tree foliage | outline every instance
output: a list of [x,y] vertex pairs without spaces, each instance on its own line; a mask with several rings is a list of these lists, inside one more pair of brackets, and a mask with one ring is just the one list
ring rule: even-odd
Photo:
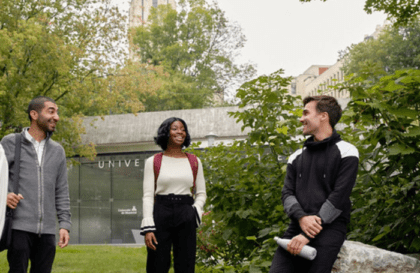
[[63,145],[68,156],[78,155],[92,157],[96,152],[92,145],[80,145],[80,135],[83,131],[81,118],[84,114],[97,115],[109,114],[110,112],[129,111],[135,112],[142,108],[142,103],[136,96],[132,96],[133,92],[148,89],[153,92],[153,75],[158,72],[145,73],[149,68],[143,69],[141,73],[150,81],[137,90],[120,88],[110,89],[111,85],[122,81],[122,75],[119,71],[117,80],[114,69],[125,60],[120,42],[127,38],[124,25],[125,20],[116,7],[110,7],[107,0],[18,0],[2,0],[0,7],[0,118],[1,122],[0,137],[12,132],[20,131],[22,127],[29,123],[25,109],[31,99],[40,95],[48,96],[56,100],[60,110],[60,121],[54,138]]
[[[198,255],[202,272],[268,272],[276,247],[271,237],[283,234],[290,220],[283,211],[281,196],[286,167],[286,158],[302,144],[298,119],[301,114],[301,100],[287,95],[286,87],[290,79],[282,79],[278,72],[270,76],[258,78],[243,85],[237,93],[241,109],[231,115],[243,123],[243,128],[250,131],[246,140],[208,148],[201,152],[196,151],[203,162],[207,184],[209,211],[203,216],[204,226],[199,230],[198,243],[199,250]],[[339,132],[343,138],[358,147],[360,155],[360,165],[356,184],[351,197],[353,205],[351,222],[349,228],[348,239],[353,240],[404,253],[418,253],[420,249],[420,168],[418,163],[420,158],[420,70],[400,70],[376,80],[367,73],[355,76],[337,87],[350,91],[352,98],[345,110],[341,122],[347,126]]]
[[347,52],[344,56],[344,72],[348,75],[354,73],[359,74],[369,74],[374,77],[379,78],[385,74],[391,74],[398,70],[408,68],[418,69],[420,66],[420,20],[416,20],[409,25],[402,27],[388,26],[384,28],[376,39],[369,39],[347,48]]
[[351,230],[349,238],[391,250],[402,252],[418,252],[420,248],[420,231],[417,227],[420,222],[418,206],[420,183],[419,169],[420,151],[419,105],[420,75],[418,70],[420,63],[420,24],[418,19],[403,27],[389,26],[376,40],[372,39],[350,47],[345,60],[344,71],[349,74],[348,81],[341,87],[351,92],[352,101],[348,107],[345,122],[358,131],[348,135],[353,137],[352,142],[358,147],[363,147],[363,151],[360,155],[361,166],[357,183],[352,196],[354,205]]
[[229,22],[216,3],[210,4],[203,0],[180,0],[176,11],[171,5],[160,5],[156,8],[152,8],[147,23],[132,30],[132,39],[134,51],[143,63],[149,63],[156,66],[161,64],[169,75],[164,81],[163,86],[157,94],[148,98],[145,104],[147,110],[159,110],[197,108],[212,104],[214,94],[221,96],[231,87],[250,79],[255,73],[253,66],[248,64],[238,65],[234,61],[245,42],[240,26]]
[[[366,0],[365,4],[364,9],[368,14],[372,14],[373,12],[378,11],[383,12],[388,15],[388,19],[394,21],[398,25],[405,25],[409,23],[414,19],[420,15],[420,2],[412,0]],[[310,2],[314,0],[298,0],[304,2]],[[319,0],[325,2],[328,0]]]
[[291,80],[280,75],[284,72],[280,70],[268,76],[262,76],[244,84],[237,92],[237,97],[240,101],[240,110],[230,115],[243,124],[243,129],[250,129],[247,140],[241,141],[236,141],[231,145],[219,145],[205,150],[199,156],[202,160],[205,167],[205,174],[211,212],[204,216],[205,225],[199,232],[199,261],[207,266],[207,271],[199,272],[268,272],[276,246],[272,238],[282,234],[288,226],[288,217],[284,212],[280,197],[286,169],[286,159],[299,145],[300,140],[292,140],[289,135],[296,135],[299,124],[297,117],[301,115],[301,110],[295,110],[295,104],[300,100],[288,94],[286,87]]
[[352,197],[353,203],[352,226],[349,239],[360,241],[387,249],[402,252],[418,252],[420,248],[420,200],[419,196],[420,184],[420,170],[419,166],[420,158],[420,70],[398,70],[393,74],[380,78],[379,82],[373,81],[371,77],[367,74],[351,78],[343,87],[351,91],[352,99],[344,116],[344,122],[349,125],[346,136],[360,149],[360,165],[358,179]]
[[360,165],[358,179],[352,197],[353,205],[352,223],[348,238],[375,245],[387,249],[402,252],[418,252],[420,248],[420,236],[418,210],[420,171],[419,167],[420,151],[419,105],[420,75],[418,70],[420,63],[420,21],[416,19],[404,27],[390,26],[383,30],[377,39],[371,39],[350,47],[345,57],[344,71],[349,75],[346,82],[337,88],[350,91],[352,101],[349,104],[343,120],[348,126],[346,135],[360,150]]

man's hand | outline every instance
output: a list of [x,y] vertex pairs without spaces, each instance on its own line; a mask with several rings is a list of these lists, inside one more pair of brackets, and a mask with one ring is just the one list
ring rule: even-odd
[[59,239],[58,246],[61,248],[63,248],[67,246],[69,242],[69,238],[70,239],[68,230],[62,228],[62,229],[59,230]]
[[12,209],[16,209],[17,206],[20,201],[20,200],[24,199],[22,195],[20,194],[16,195],[15,193],[9,193],[7,196],[7,206]]
[[309,243],[309,240],[302,235],[300,234],[291,239],[287,246],[287,251],[296,256],[297,255],[300,253],[303,247],[304,246]]
[[299,219],[299,223],[301,228],[303,232],[311,238],[315,238],[315,236],[319,234],[319,233],[322,229],[322,221],[320,217],[313,215],[311,216],[305,216]]
[[147,232],[145,238],[145,242],[147,246],[148,247],[153,250],[157,250],[156,249],[155,243],[157,245],[158,243],[155,236],[153,232]]

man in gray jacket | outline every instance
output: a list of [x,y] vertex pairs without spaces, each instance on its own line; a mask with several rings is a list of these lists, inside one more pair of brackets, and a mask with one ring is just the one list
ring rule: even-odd
[[28,113],[31,124],[29,128],[24,128],[21,134],[21,153],[19,179],[19,190],[16,194],[12,192],[12,182],[15,175],[13,169],[15,145],[15,135],[11,134],[4,137],[1,142],[9,164],[9,193],[7,197],[7,205],[14,210],[14,217],[12,229],[12,244],[8,251],[7,257],[9,264],[10,272],[27,272],[28,261],[31,261],[31,273],[40,272],[51,272],[56,250],[55,242],[56,224],[56,215],[59,223],[59,240],[58,245],[62,248],[67,246],[69,242],[69,232],[71,225],[70,203],[67,177],[66,156],[62,146],[50,138],[59,119],[57,105],[53,99],[46,97],[38,97],[29,102]]

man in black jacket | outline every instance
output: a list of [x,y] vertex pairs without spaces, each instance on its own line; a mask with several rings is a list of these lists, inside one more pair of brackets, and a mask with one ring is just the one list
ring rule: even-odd
[[[283,238],[291,240],[286,251],[279,246],[274,256],[270,273],[306,272],[315,273],[330,273],[346,236],[346,226],[350,220],[351,204],[349,198],[356,179],[358,167],[358,150],[351,144],[342,140],[334,128],[341,117],[341,108],[334,97],[327,96],[313,96],[304,99],[304,111],[300,121],[303,125],[303,134],[312,136],[304,142],[304,147],[292,154],[288,160],[286,177],[282,193],[282,200],[285,211],[292,220]],[[317,257],[312,261],[306,260],[298,256],[304,245],[309,245],[317,249]]]

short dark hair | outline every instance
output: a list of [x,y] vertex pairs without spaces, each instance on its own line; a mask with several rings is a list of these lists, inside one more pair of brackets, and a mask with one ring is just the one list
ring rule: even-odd
[[49,101],[55,104],[57,103],[52,99],[48,97],[44,96],[39,96],[31,100],[28,106],[27,112],[28,114],[29,120],[32,121],[30,114],[31,111],[34,110],[38,113],[40,113],[43,109],[45,107],[44,103],[47,101]]
[[331,126],[333,129],[340,119],[342,115],[342,110],[336,99],[334,97],[323,95],[319,96],[309,96],[305,98],[304,98],[303,102],[304,106],[308,103],[312,101],[317,101],[316,109],[318,113],[327,112],[329,116],[329,122]]
[[172,118],[169,118],[164,121],[163,122],[158,129],[157,135],[154,139],[155,143],[160,146],[162,150],[166,150],[168,142],[170,129],[171,124],[176,121],[180,121],[184,126],[186,134],[186,137],[182,146],[183,147],[187,147],[191,144],[191,140],[190,135],[188,131],[187,125],[183,119],[175,117],[170,117]]

